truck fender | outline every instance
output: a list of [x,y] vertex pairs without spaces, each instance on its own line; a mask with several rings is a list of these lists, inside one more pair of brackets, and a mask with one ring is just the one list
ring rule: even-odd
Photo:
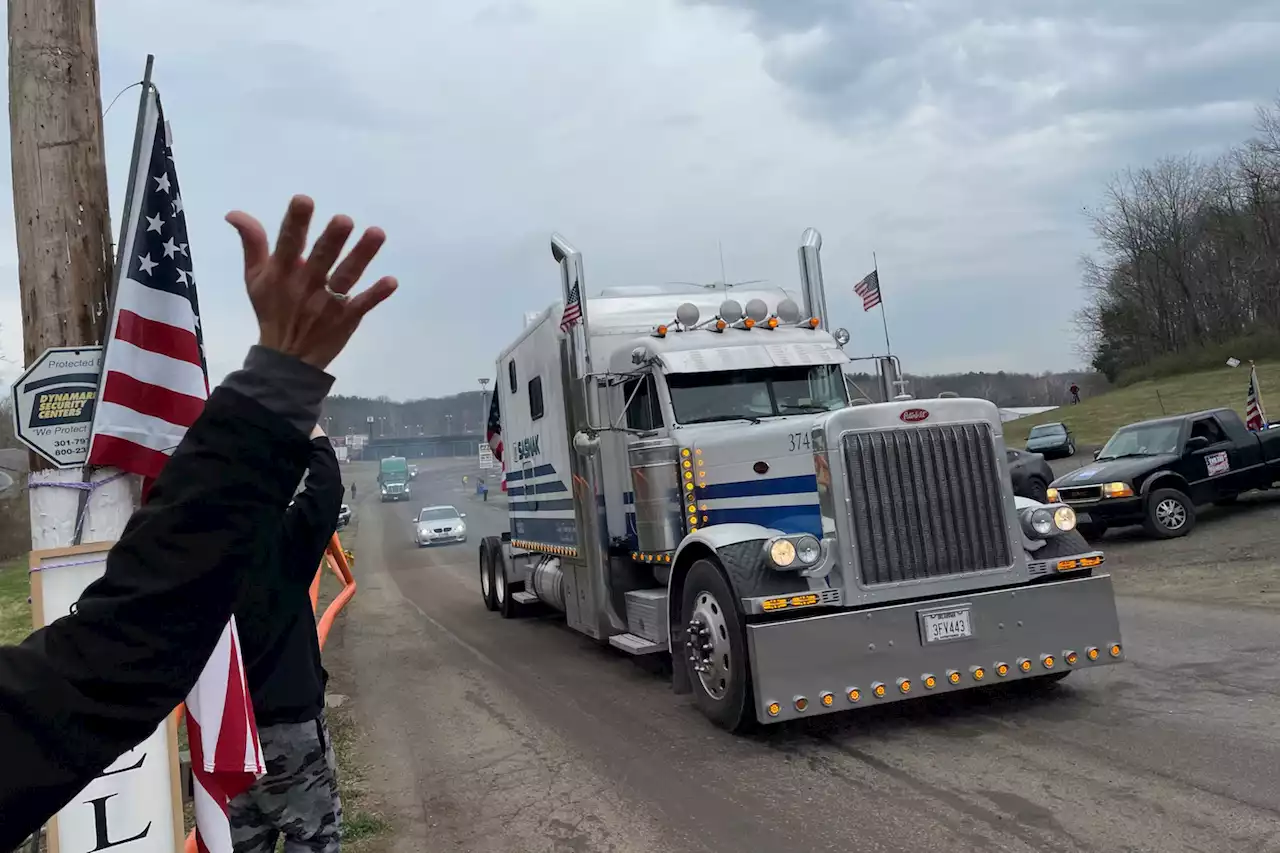
[[1144,497],[1157,488],[1174,488],[1189,495],[1191,491],[1189,485],[1184,477],[1174,472],[1168,471],[1156,474],[1145,481],[1140,490],[1139,494]]
[[775,572],[768,567],[764,558],[764,542],[775,536],[782,535],[782,531],[757,525],[741,523],[718,525],[698,530],[684,538],[674,554],[667,587],[668,627],[668,649],[673,659],[673,687],[676,693],[687,693],[691,688],[683,662],[685,651],[685,629],[680,613],[684,591],[684,580],[693,564],[701,559],[712,559],[723,570],[737,598],[764,594],[794,592],[796,588],[795,575]]

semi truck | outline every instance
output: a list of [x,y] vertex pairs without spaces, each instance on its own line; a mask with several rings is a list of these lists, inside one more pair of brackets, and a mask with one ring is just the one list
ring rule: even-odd
[[560,235],[551,236],[552,254],[560,269],[561,299],[526,318],[524,328],[500,354],[491,424],[500,434],[509,500],[509,532],[482,540],[478,555],[479,587],[485,606],[509,619],[534,606],[561,611],[569,627],[631,655],[670,655],[674,692],[690,695],[708,719],[729,731],[1006,682],[1062,679],[1073,672],[1117,663],[1125,659],[1110,576],[1101,572],[1105,556],[1079,536],[1070,506],[1042,504],[1013,495],[999,410],[987,400],[956,398],[917,400],[900,393],[879,404],[851,400],[845,379],[847,331],[828,329],[818,231],[808,228],[801,237],[799,301],[782,290],[708,292],[705,288],[611,288],[588,298],[581,253]]
[[410,496],[409,477],[408,467],[406,459],[402,457],[391,456],[381,459],[378,480],[381,502],[405,500]]

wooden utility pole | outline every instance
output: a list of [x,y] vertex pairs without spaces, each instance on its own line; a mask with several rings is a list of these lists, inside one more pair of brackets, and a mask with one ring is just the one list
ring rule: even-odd
[[9,0],[9,91],[13,190],[24,335],[24,363],[29,363],[48,347],[98,344],[102,341],[113,260],[102,124],[95,4],[84,0]]
[[[24,338],[24,364],[29,364],[48,347],[102,344],[108,318],[108,296],[112,280],[113,254],[103,137],[95,5],[91,0],[9,0],[9,90],[13,199]],[[50,485],[81,482],[82,470],[54,470],[33,453],[30,497],[33,549],[67,546],[75,543],[80,490]],[[107,527],[100,533],[85,526],[83,540],[112,539],[133,509],[132,484],[124,477],[95,493],[93,505],[110,507],[102,515]]]

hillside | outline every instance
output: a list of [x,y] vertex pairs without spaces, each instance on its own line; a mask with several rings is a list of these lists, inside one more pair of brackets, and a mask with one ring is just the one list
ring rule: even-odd
[[[1101,445],[1109,439],[1115,429],[1126,424],[1157,417],[1225,406],[1231,407],[1243,414],[1248,385],[1248,366],[1227,367],[1180,376],[1142,382],[1085,399],[1078,405],[1017,420],[1006,425],[1006,442],[1015,447],[1021,446],[1031,428],[1037,424],[1060,421],[1068,424],[1081,447]],[[1267,400],[1268,389],[1275,389],[1274,406],[1280,406],[1280,361],[1257,364],[1264,405]],[[1280,418],[1280,407],[1269,414],[1272,419]]]

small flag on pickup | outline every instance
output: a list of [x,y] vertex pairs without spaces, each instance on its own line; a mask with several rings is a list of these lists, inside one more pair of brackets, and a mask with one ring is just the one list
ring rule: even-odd
[[1250,430],[1260,430],[1266,428],[1267,422],[1260,394],[1260,388],[1257,375],[1256,366],[1251,365],[1250,377],[1246,402],[1246,427]]

